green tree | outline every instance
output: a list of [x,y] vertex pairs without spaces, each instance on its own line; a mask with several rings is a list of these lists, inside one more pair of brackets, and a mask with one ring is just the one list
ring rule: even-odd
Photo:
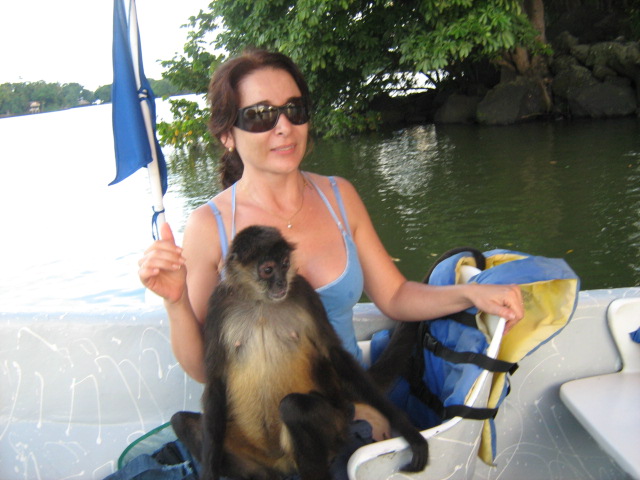
[[[425,77],[436,83],[445,78],[449,80],[467,74],[465,65],[482,60],[513,62],[506,54],[521,46],[526,52],[542,48],[539,35],[523,10],[521,0],[414,0],[410,1],[374,0],[215,0],[208,11],[202,11],[191,20],[192,31],[183,56],[165,63],[177,85],[184,85],[188,81],[198,91],[205,91],[212,68],[221,59],[206,53],[210,47],[203,40],[212,30],[219,29],[214,47],[235,55],[249,46],[278,50],[291,56],[306,74],[315,102],[314,126],[321,134],[339,135],[375,128],[380,118],[369,107],[375,96],[418,88]],[[527,2],[541,4],[542,0]]]
[[42,81],[37,81],[24,84],[24,91],[25,91],[29,102],[33,101],[37,101],[41,103],[41,111],[53,111],[61,109],[63,104],[61,98],[61,87],[59,83],[49,83]]
[[67,84],[63,84],[60,88],[61,97],[59,97],[60,107],[63,108],[67,108],[79,105],[90,104],[95,100],[95,93],[88,90],[78,83],[71,83]]
[[189,89],[181,89],[174,86],[172,82],[165,78],[161,79],[162,80],[149,79],[150,85],[156,97],[159,98],[190,93]]
[[95,99],[95,94],[78,83],[61,84],[57,83],[49,83],[42,81],[35,82],[13,83],[0,84],[0,116],[21,115],[29,112],[31,102],[40,102],[40,111],[49,112],[93,103]]
[[[163,74],[163,78],[169,81],[183,92],[203,94],[207,91],[209,81],[213,72],[225,57],[209,52],[211,45],[204,39],[218,27],[214,14],[205,14],[202,10],[197,16],[192,16],[184,27],[189,27],[188,40],[184,46],[183,53],[160,63],[167,69]],[[211,144],[212,140],[207,130],[208,110],[200,107],[199,103],[183,99],[171,100],[171,111],[174,119],[172,123],[162,122],[158,123],[158,132],[161,144],[165,145],[170,144],[177,148],[184,148],[188,150],[201,150],[202,143]]]
[[[194,91],[187,88],[180,88],[175,86],[171,81],[166,78],[160,80],[150,79],[148,80],[156,98],[163,98],[191,93]],[[99,87],[93,94],[94,100],[98,100],[102,103],[107,103],[111,102],[111,94],[112,84],[108,84]]]
[[160,143],[164,145],[171,145],[177,148],[196,149],[200,149],[202,140],[208,144],[213,140],[210,136],[207,128],[207,124],[209,113],[207,109],[201,109],[197,102],[190,101],[185,99],[180,99],[176,100],[172,100],[171,112],[176,120],[170,123],[166,122],[158,122],[157,129]]
[[0,116],[8,116],[26,113],[29,107],[29,101],[27,93],[21,84],[6,83],[1,85],[0,86]]
[[210,44],[204,39],[219,27],[214,14],[201,11],[197,16],[192,16],[184,27],[189,27],[188,40],[183,49],[183,54],[177,55],[171,60],[163,61],[161,65],[168,69],[163,73],[163,77],[179,88],[192,93],[203,93],[207,91],[208,83],[215,68],[224,60],[224,56],[209,52]]
[[95,96],[96,100],[98,100],[102,103],[107,103],[111,102],[111,84],[107,85],[105,85],[98,87],[95,92]]

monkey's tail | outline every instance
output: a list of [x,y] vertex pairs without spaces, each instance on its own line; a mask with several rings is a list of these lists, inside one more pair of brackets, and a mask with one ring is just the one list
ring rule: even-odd
[[413,351],[418,341],[421,322],[398,322],[392,334],[389,342],[376,361],[369,369],[368,371],[374,381],[383,391],[387,391],[395,379],[399,376],[404,376],[411,370],[413,363]]

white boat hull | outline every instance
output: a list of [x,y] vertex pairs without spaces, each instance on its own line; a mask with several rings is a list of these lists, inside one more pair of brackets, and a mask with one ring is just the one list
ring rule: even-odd
[[[161,306],[146,309],[57,312],[0,312],[0,478],[4,480],[25,479],[103,478],[116,470],[118,457],[127,445],[138,437],[166,421],[178,410],[198,410],[202,387],[184,374],[171,352],[168,321]],[[614,372],[620,370],[620,358],[608,330],[606,319],[607,306],[618,297],[640,297],[640,288],[581,291],[576,313],[564,331],[521,362],[519,369],[512,379],[511,390],[496,419],[498,433],[496,467],[490,467],[476,460],[477,434],[473,434],[474,425],[469,425],[469,441],[448,440],[436,447],[432,438],[432,459],[425,478],[520,479],[620,479],[630,478],[584,429],[562,403],[559,396],[560,386],[569,380]],[[358,338],[364,339],[390,323],[370,303],[357,306],[355,322]],[[438,464],[454,458],[446,476],[432,476]],[[374,472],[357,478],[380,479]],[[400,474],[391,478],[410,478]]]

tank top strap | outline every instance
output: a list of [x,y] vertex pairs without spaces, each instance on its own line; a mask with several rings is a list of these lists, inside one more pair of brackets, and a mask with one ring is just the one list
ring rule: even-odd
[[228,242],[225,228],[221,213],[217,206],[216,206],[212,200],[208,200],[207,204],[211,209],[215,216],[217,224],[219,235],[222,257],[222,258],[226,258],[228,251]]
[[305,174],[303,175],[315,189],[324,203],[340,230],[342,232],[351,237],[351,234],[343,202],[336,180],[333,176],[328,177],[336,199],[343,221],[340,220],[327,198],[320,188]]
[[348,234],[351,236],[351,232],[343,200],[341,195],[336,181],[334,177],[330,175],[329,180],[331,185],[338,204],[345,228]]
[[232,242],[235,237],[236,233],[236,226],[235,222],[236,218],[235,216],[236,210],[236,190],[237,182],[232,185],[232,193],[231,216],[231,238]]
[[[325,195],[305,173],[305,176],[318,193],[323,201],[332,217],[341,231],[350,237],[351,233],[343,200],[336,181],[333,176],[328,177],[338,205],[342,222],[336,213]],[[227,257],[229,243],[221,213],[213,201],[210,199],[207,203],[211,209],[215,216],[219,233],[221,251],[223,259]],[[231,241],[235,237],[236,231],[235,219],[236,207],[236,184],[234,183],[231,188]]]

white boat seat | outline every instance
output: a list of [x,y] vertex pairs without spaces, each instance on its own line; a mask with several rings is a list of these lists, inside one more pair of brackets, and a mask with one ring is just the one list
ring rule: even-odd
[[640,298],[616,299],[610,304],[607,314],[610,331],[620,354],[622,366],[620,372],[575,380],[564,383],[560,389],[560,398],[571,412],[596,441],[620,466],[624,470],[634,478],[640,479],[640,344],[633,342],[629,334],[640,327]]

